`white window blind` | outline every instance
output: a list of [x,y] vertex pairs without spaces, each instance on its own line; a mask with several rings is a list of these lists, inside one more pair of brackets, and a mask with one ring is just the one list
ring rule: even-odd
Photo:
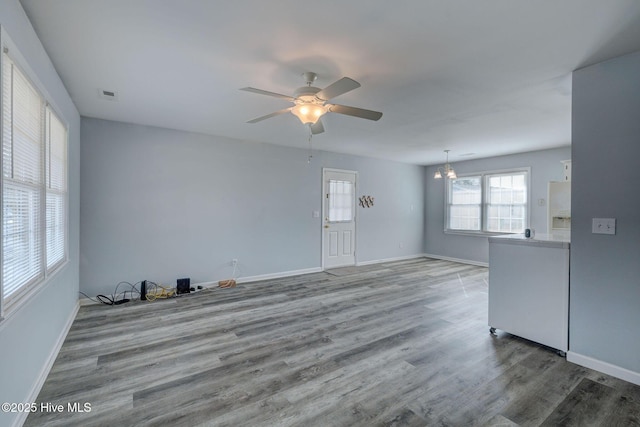
[[66,200],[67,186],[66,171],[67,133],[63,124],[50,108],[46,108],[46,146],[47,150],[46,163],[46,239],[47,243],[46,248],[47,269],[52,268],[65,259],[66,213]]
[[46,103],[44,98],[5,50],[2,55],[2,231],[2,297],[0,308],[5,312],[46,278],[47,274],[63,262],[66,258],[67,160],[67,132],[65,126]]
[[42,133],[43,100],[27,79],[5,54],[4,60],[3,87],[9,90],[2,93],[7,101],[2,104],[11,109],[7,114],[11,119],[3,122],[3,164],[6,168],[3,172],[3,292],[5,300],[9,300],[22,287],[42,277],[42,269],[41,196],[44,144]]

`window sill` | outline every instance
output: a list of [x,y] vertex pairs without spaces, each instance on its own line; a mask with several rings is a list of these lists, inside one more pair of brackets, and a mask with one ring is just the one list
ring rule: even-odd
[[513,233],[509,232],[494,232],[476,231],[454,230],[449,230],[445,229],[443,234],[456,235],[464,236],[483,237],[489,237],[505,235],[514,234],[519,234],[514,232]]
[[0,329],[15,315],[25,306],[35,298],[39,293],[43,291],[54,277],[68,265],[69,260],[66,258],[62,261],[49,272],[45,278],[34,284],[30,285],[30,289],[23,294],[15,301],[2,310],[2,316],[0,316]]

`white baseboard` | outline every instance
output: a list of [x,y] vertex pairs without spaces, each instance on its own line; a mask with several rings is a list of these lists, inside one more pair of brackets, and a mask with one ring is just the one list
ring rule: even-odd
[[[359,262],[356,263],[357,266],[362,266],[390,262],[407,260],[427,257],[480,266],[487,267],[488,263],[482,263],[473,261],[454,258],[444,257],[438,255],[426,254],[416,254],[412,255]],[[288,271],[243,277],[240,277],[235,279],[238,284],[243,283],[247,283],[265,280],[275,279],[293,276],[321,272],[324,270],[320,267],[311,268]],[[195,283],[190,284],[193,287],[201,286],[205,288],[217,287],[219,280],[226,280],[231,278],[229,276],[218,280]],[[83,298],[79,300],[81,306],[96,304],[98,303],[88,298]]]
[[313,268],[295,270],[275,273],[252,276],[245,277],[241,277],[237,279],[237,283],[245,283],[273,279],[281,278],[300,275],[320,272],[323,270],[319,267],[315,267]]
[[602,361],[570,351],[566,355],[568,361],[615,377],[640,386],[640,373],[636,372]]
[[[316,267],[312,268],[281,272],[252,276],[240,277],[235,279],[237,284],[243,283],[247,283],[265,280],[275,279],[305,274],[321,272],[322,268]],[[218,281],[203,282],[192,284],[193,287],[202,286],[205,288],[214,287],[218,287]],[[231,278],[222,278],[219,280],[226,280]]]
[[[265,280],[275,279],[299,275],[322,272],[324,270],[320,267],[273,273],[253,276],[241,277],[236,279],[236,283],[247,283]],[[487,267],[488,263],[480,263],[472,261],[450,258],[444,258],[436,255],[419,254],[367,261],[357,262],[355,266],[362,266],[390,262],[400,261],[427,257],[452,261],[469,264],[477,265]],[[194,283],[192,286],[202,286],[205,288],[218,286],[218,281]],[[221,280],[226,280],[226,278],[222,278]]]
[[357,262],[356,265],[359,266],[371,265],[376,264],[388,262],[400,261],[414,259],[419,258],[423,258],[426,256],[423,254],[415,254],[413,255],[404,256],[400,257],[397,257],[367,261]]
[[[77,314],[80,307],[79,301],[71,312],[66,322],[42,368],[36,380],[27,396],[22,402],[36,402],[39,393],[46,380],[53,365]],[[22,426],[26,420],[29,412],[22,412],[14,419],[13,426],[15,427]]]
[[[246,283],[264,280],[274,279],[319,272],[321,272],[322,268],[316,267],[317,268],[312,268],[273,273],[253,276],[241,277],[235,279],[237,284]],[[226,280],[231,278],[229,277],[225,277],[218,280],[203,282],[193,283],[189,286],[197,288],[199,286],[205,288],[209,288],[218,287],[218,282],[221,280]],[[88,298],[81,298],[78,305],[82,306],[94,304],[98,304],[100,303]]]
[[462,259],[432,254],[424,254],[423,256],[425,257],[443,260],[473,265],[484,267],[488,267],[488,263],[486,262],[482,262],[471,260]]

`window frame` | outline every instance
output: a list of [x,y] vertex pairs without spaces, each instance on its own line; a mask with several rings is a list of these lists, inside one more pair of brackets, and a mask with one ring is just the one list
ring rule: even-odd
[[[0,238],[1,242],[0,247],[0,326],[16,313],[37,294],[42,291],[52,278],[69,263],[69,125],[57,106],[52,102],[52,98],[5,31],[4,27],[0,26],[0,142],[4,145],[4,99],[5,95],[3,86],[4,76],[5,55],[18,70],[38,94],[42,101],[40,118],[42,162],[41,166],[42,180],[37,184],[39,205],[38,214],[40,223],[37,230],[39,241],[36,249],[40,252],[40,265],[37,277],[22,284],[9,296],[4,296],[4,195],[5,180],[4,175],[4,161],[0,163],[0,196],[3,206],[0,210]],[[50,193],[62,198],[63,217],[59,223],[64,227],[62,236],[63,242],[62,246],[63,256],[53,264],[47,266],[47,230],[47,197]],[[55,117],[64,130],[63,145],[63,172],[64,186],[62,190],[49,188],[50,180],[47,173],[51,172],[47,166],[50,161],[51,140],[49,131],[51,123],[51,114]],[[12,179],[6,183],[14,183]]]
[[[328,194],[328,204],[327,223],[333,224],[353,222],[356,205],[355,200],[355,183],[349,181],[328,179],[329,186],[327,196]],[[334,183],[337,185],[341,185],[348,184],[349,191],[348,194],[343,192],[337,193],[331,188]],[[348,209],[348,215],[346,215],[342,212],[339,219],[332,216],[337,211],[345,211],[345,204]]]
[[457,174],[457,179],[469,177],[480,177],[481,186],[480,230],[453,229],[449,228],[450,222],[450,209],[451,179],[445,177],[444,212],[444,234],[476,236],[493,236],[500,235],[513,234],[516,232],[508,232],[488,231],[488,184],[490,176],[501,175],[508,175],[525,174],[525,181],[527,192],[525,199],[525,211],[524,228],[530,228],[531,208],[531,167],[520,167],[516,168],[493,170],[489,170],[477,172]]

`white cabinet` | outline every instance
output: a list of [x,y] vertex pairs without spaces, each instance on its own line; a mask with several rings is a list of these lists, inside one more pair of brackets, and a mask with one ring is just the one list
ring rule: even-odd
[[489,237],[489,296],[488,321],[492,332],[498,329],[550,347],[566,353],[568,349],[569,291],[569,261],[570,243],[562,237],[547,235],[536,235],[536,239],[527,239],[520,235]]

